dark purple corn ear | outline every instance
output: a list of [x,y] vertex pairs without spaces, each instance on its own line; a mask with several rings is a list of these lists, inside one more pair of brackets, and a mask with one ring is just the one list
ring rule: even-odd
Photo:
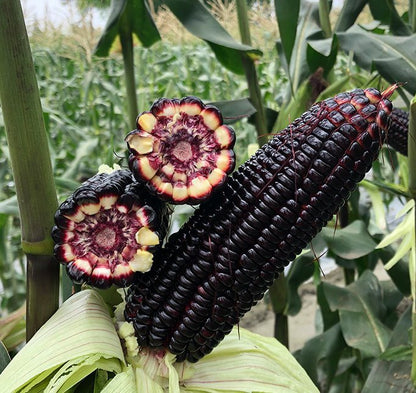
[[400,109],[394,108],[392,111],[390,118],[390,125],[387,134],[386,139],[386,143],[398,152],[407,157],[408,139],[409,115],[406,111]]
[[341,94],[317,104],[277,135],[236,171],[221,191],[208,201],[202,204],[186,224],[175,234],[170,237],[165,248],[156,253],[154,267],[129,289],[126,299],[125,318],[133,323],[139,345],[145,347],[164,347],[176,355],[178,361],[196,361],[212,350],[252,306],[262,297],[277,275],[311,240],[334,215],[369,169],[384,140],[385,132],[392,106],[388,99],[395,87],[383,93],[371,88]]
[[137,180],[146,184],[152,192],[169,202],[177,204],[189,203],[193,204],[198,203],[208,198],[213,190],[223,185],[229,173],[234,169],[235,161],[233,147],[235,140],[233,128],[223,124],[223,119],[218,109],[212,106],[204,105],[197,97],[186,97],[180,100],[163,98],[156,101],[152,106],[149,112],[144,112],[137,117],[137,129],[129,133],[125,138],[130,152],[129,165]]
[[55,242],[54,253],[58,261],[65,265],[70,278],[77,283],[85,283],[100,288],[107,288],[113,284],[123,287],[132,283],[135,272],[147,272],[153,263],[153,252],[163,240],[167,229],[167,212],[163,203],[148,195],[147,191],[134,180],[129,170],[118,170],[109,174],[101,172],[85,182],[67,199],[59,207],[55,215],[55,225],[52,231],[52,236]]

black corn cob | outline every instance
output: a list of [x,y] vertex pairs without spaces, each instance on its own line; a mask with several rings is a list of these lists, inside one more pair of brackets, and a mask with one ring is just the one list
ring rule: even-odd
[[132,283],[136,271],[149,271],[153,257],[152,253],[163,240],[166,234],[168,217],[166,207],[162,202],[151,196],[134,179],[129,170],[118,170],[109,174],[99,173],[85,182],[68,198],[60,206],[55,215],[55,225],[51,232],[55,243],[54,251],[56,259],[64,265],[70,278],[77,283],[84,283],[101,288],[107,288],[113,284],[123,287]]
[[261,298],[276,276],[310,241],[333,216],[371,166],[384,140],[388,119],[392,106],[388,98],[394,90],[395,86],[382,93],[372,88],[340,94],[315,105],[276,136],[236,171],[221,191],[211,199],[203,204],[180,230],[169,238],[165,248],[156,253],[154,267],[129,289],[126,299],[125,316],[134,326],[139,345],[145,347],[165,347],[178,356],[176,361],[196,361],[212,350],[252,306]]
[[408,138],[409,116],[408,112],[397,108],[393,108],[390,118],[391,119],[389,128],[387,133],[386,142],[387,144],[400,153],[405,156],[407,156],[408,142]]

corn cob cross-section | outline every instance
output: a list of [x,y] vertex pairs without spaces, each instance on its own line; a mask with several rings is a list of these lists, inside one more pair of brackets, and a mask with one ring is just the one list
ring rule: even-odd
[[142,182],[154,193],[171,203],[180,204],[188,203],[192,204],[199,203],[209,197],[212,191],[217,190],[224,184],[228,174],[234,169],[235,161],[233,147],[235,140],[233,128],[223,124],[222,115],[216,107],[203,104],[197,97],[187,97],[180,99],[172,99],[162,98],[156,101],[148,112],[144,112],[137,117],[137,129],[129,133],[125,138],[130,152],[129,165],[137,180]]
[[275,137],[237,170],[219,193],[203,204],[180,230],[169,238],[166,247],[155,255],[155,263],[151,271],[130,287],[126,300],[125,316],[134,326],[139,346],[165,348],[177,355],[177,360],[196,361],[212,350],[252,306],[261,298],[276,276],[310,241],[333,216],[371,166],[384,140],[389,116],[392,106],[388,99],[395,87],[382,93],[372,88],[340,94],[315,105]]
[[152,251],[162,242],[167,230],[167,212],[163,203],[151,196],[134,180],[129,170],[118,170],[109,174],[101,172],[85,182],[68,198],[60,206],[55,215],[55,225],[52,234],[55,244],[54,252],[58,261],[65,265],[68,273],[72,280],[79,283],[86,283],[99,288],[105,288],[115,284],[123,287],[132,283],[135,271],[144,272],[149,270],[153,261]]

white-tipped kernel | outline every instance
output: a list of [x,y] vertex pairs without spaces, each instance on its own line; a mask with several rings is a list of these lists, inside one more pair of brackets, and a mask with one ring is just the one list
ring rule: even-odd
[[92,269],[91,262],[87,259],[81,258],[79,258],[74,260],[74,264],[77,268],[77,269],[82,271],[88,275],[90,275],[92,271]]
[[174,201],[177,202],[181,202],[187,199],[188,197],[188,189],[186,185],[182,183],[175,183],[173,190],[172,196]]
[[101,204],[99,203],[87,203],[89,204],[84,204],[80,205],[80,207],[81,211],[87,215],[94,215],[98,213],[99,212],[101,208]]
[[232,162],[232,159],[230,155],[230,151],[228,150],[222,150],[217,156],[216,166],[223,171],[226,172],[229,170]]
[[200,114],[202,117],[206,126],[210,129],[213,130],[217,129],[222,123],[218,111],[212,108],[205,108]]
[[147,272],[150,270],[153,263],[153,256],[150,252],[142,250],[138,250],[134,256],[132,260],[129,261],[129,264],[132,270],[136,272]]
[[233,132],[230,128],[225,125],[222,125],[215,130],[214,133],[216,141],[218,144],[222,149],[227,148],[232,144],[234,140],[234,136]]
[[113,272],[113,277],[117,279],[117,278],[121,278],[130,276],[132,274],[132,270],[129,264],[122,264],[120,263],[116,265]]
[[149,223],[149,217],[148,213],[146,209],[142,207],[136,211],[136,215],[138,222],[139,220],[140,225],[144,227],[148,225]]
[[105,195],[101,197],[100,198],[100,204],[104,210],[107,210],[113,207],[116,202],[118,198],[118,196],[116,195]]
[[77,223],[78,223],[84,220],[85,219],[85,215],[79,207],[73,214],[69,215],[64,215],[64,217],[65,217]]
[[158,235],[153,231],[147,227],[142,227],[137,231],[135,235],[135,239],[137,243],[146,246],[151,246],[158,245],[160,242]]
[[138,161],[138,167],[141,174],[145,179],[149,180],[153,178],[157,172],[158,168],[154,169],[149,160],[146,156],[144,156],[137,159]]
[[133,134],[129,137],[127,141],[129,146],[129,148],[134,150],[139,154],[147,154],[152,152],[153,150],[153,137],[148,134],[144,133],[142,133],[146,135],[137,134]]
[[219,168],[214,168],[212,172],[208,175],[207,179],[212,186],[214,187],[223,182],[227,176],[225,172]]
[[201,113],[202,108],[200,104],[196,102],[192,103],[182,103],[180,106],[180,112],[181,112],[185,113],[191,116],[193,116],[197,115]]
[[154,130],[153,129],[157,122],[157,118],[151,113],[150,112],[146,112],[142,114],[141,114],[137,120],[138,127],[143,130],[150,133]]
[[188,192],[190,197],[193,198],[199,199],[205,196],[211,192],[212,191],[212,187],[208,180],[205,178],[201,177],[197,177],[191,180],[189,187],[188,185]]
[[[65,244],[60,245],[60,251],[62,259],[63,259],[68,262],[73,260],[77,257],[76,256],[73,252],[73,250],[71,246],[69,244],[65,243]],[[71,231],[70,233],[72,233]]]

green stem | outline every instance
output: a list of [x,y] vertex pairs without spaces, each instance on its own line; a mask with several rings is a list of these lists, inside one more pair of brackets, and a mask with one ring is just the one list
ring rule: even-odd
[[135,128],[136,119],[138,112],[135,77],[134,72],[134,61],[133,38],[129,22],[127,19],[127,15],[123,15],[123,18],[120,22],[120,28],[119,32],[122,49],[125,78],[127,97],[128,110],[129,126]]
[[412,33],[416,33],[416,0],[409,0],[409,20],[411,28]]
[[[409,113],[409,124],[408,147],[409,182],[409,192],[412,197],[416,202],[416,173],[410,169],[416,167],[416,95],[411,102]],[[412,312],[412,359],[412,363],[411,376],[413,384],[416,388],[416,299],[413,299]],[[416,288],[412,288],[412,293],[415,294],[416,292]],[[413,286],[415,284],[415,279],[411,280]],[[413,240],[416,242],[416,239]]]
[[327,38],[331,37],[332,33],[331,25],[330,22],[329,13],[330,13],[328,0],[319,0],[319,14],[320,24],[326,38]]
[[288,348],[289,346],[288,321],[288,318],[286,314],[287,300],[288,295],[287,288],[287,279],[283,272],[277,278],[269,289],[270,298],[275,316],[274,336],[277,340]]
[[27,34],[20,2],[16,0],[0,0],[0,95],[13,175],[19,207],[22,233],[22,247],[27,256],[27,338],[29,339],[57,309],[59,289],[59,264],[54,260],[52,242],[50,233],[57,204],[56,194],[45,128],[37,83]]
[[[256,110],[256,114],[254,115],[255,125],[258,137],[258,141],[260,146],[268,141],[268,133],[266,116],[256,70],[254,62],[252,58],[245,54],[242,58],[243,65],[245,72],[251,102]],[[236,0],[239,27],[242,43],[247,45],[251,45],[251,40],[249,26],[247,5],[246,0]]]

